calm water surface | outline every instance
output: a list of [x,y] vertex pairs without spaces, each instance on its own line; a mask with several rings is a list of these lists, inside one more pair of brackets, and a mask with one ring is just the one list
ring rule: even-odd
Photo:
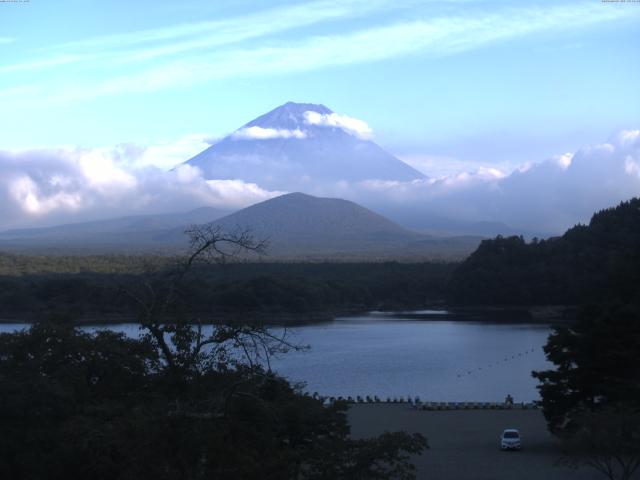
[[[307,382],[306,390],[332,396],[376,395],[382,398],[398,396],[419,396],[426,401],[500,401],[509,393],[518,401],[531,401],[539,398],[531,370],[551,368],[546,361],[542,349],[550,330],[548,325],[513,323],[515,324],[447,321],[444,313],[441,320],[422,320],[412,311],[409,319],[401,313],[391,315],[374,313],[362,316],[341,318],[329,323],[288,328],[289,340],[312,347],[306,352],[293,352],[272,361],[272,368],[294,382]],[[124,324],[107,327],[135,337],[139,332],[137,324]],[[10,331],[26,327],[22,324],[0,324],[0,331]],[[85,327],[91,331],[102,327]]]

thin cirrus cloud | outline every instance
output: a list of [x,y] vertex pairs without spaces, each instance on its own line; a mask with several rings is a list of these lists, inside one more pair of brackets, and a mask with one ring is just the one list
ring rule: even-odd
[[[299,5],[289,5],[263,10],[252,14],[233,17],[221,20],[193,22],[133,32],[100,36],[48,46],[41,49],[43,51],[51,51],[72,49],[93,51],[103,49],[115,50],[133,46],[165,42],[174,42],[184,38],[191,39],[196,38],[211,39],[211,45],[222,45],[279,32],[293,28],[302,27],[330,20],[361,16],[384,10],[415,4],[415,0],[397,0],[393,2],[385,0],[317,0]],[[195,44],[196,49],[200,45]]]
[[[104,55],[115,55],[119,62],[146,56],[150,62],[137,62],[131,66],[109,69],[90,81],[76,83],[72,89],[63,82],[49,84],[41,90],[40,98],[24,97],[24,101],[74,102],[109,95],[151,92],[165,89],[187,87],[215,80],[262,75],[276,75],[371,62],[409,55],[445,56],[483,47],[494,43],[543,32],[561,32],[636,15],[626,9],[602,8],[592,2],[584,2],[544,7],[505,8],[495,14],[476,10],[393,23],[344,33],[313,35],[301,38],[295,43],[269,35],[293,28],[350,14],[354,16],[361,2],[353,1],[340,8],[333,2],[318,2],[298,19],[292,14],[279,21],[271,11],[259,14],[259,20],[248,21],[243,25],[232,22],[227,33],[214,33],[170,45],[155,45],[145,50],[124,50],[116,54],[104,51],[98,40],[94,53],[102,63]],[[106,45],[151,42],[163,37],[162,31],[138,36],[102,40]],[[259,45],[242,46],[242,41],[252,37],[266,37]],[[166,37],[182,35],[190,27],[176,27],[177,31],[163,32]],[[365,13],[388,7],[389,2],[375,2]],[[308,12],[326,12],[317,19]],[[179,58],[163,54],[182,52]],[[60,68],[64,68],[63,57],[59,57]],[[90,42],[85,48],[92,52]],[[16,67],[9,65],[1,68],[10,69]]]
[[0,65],[0,73],[8,73],[43,69],[59,67],[79,62],[84,58],[89,58],[86,56],[75,54],[64,54],[55,56],[18,63],[16,64]]
[[42,69],[75,63],[108,62],[119,64],[152,60],[168,56],[209,49],[284,32],[291,29],[305,27],[332,20],[368,15],[385,9],[398,8],[405,4],[416,3],[408,0],[394,4],[386,0],[322,0],[300,5],[293,5],[265,10],[249,15],[221,20],[188,23],[128,33],[101,36],[44,47],[40,50],[44,52],[53,52],[51,56],[14,64],[0,66],[0,72],[12,72]]

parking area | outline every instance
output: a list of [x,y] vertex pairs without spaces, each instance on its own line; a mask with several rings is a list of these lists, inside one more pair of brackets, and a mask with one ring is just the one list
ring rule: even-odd
[[[452,410],[432,411],[416,410],[407,405],[383,404],[355,404],[350,407],[349,416],[353,437],[369,437],[388,431],[404,430],[411,433],[420,432],[428,438],[430,449],[415,459],[419,479],[440,480],[580,480],[599,480],[602,475],[591,469],[574,470],[557,464],[561,454],[558,443],[548,432],[542,412],[538,410]],[[522,437],[522,451],[502,452],[499,447],[500,435],[505,428],[518,428]]]

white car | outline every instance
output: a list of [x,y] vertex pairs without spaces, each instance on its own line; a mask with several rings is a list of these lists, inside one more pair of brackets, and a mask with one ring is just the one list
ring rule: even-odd
[[521,437],[519,431],[516,429],[505,429],[502,434],[500,441],[501,449],[504,450],[521,450]]

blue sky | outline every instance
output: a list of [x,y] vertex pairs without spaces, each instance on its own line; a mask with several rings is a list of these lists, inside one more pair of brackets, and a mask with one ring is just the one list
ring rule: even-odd
[[320,0],[305,2],[216,1],[187,2],[127,1],[89,2],[64,0],[53,2],[33,0],[25,3],[0,3],[0,149],[17,149],[63,145],[94,147],[130,142],[142,145],[173,141],[192,134],[224,135],[260,114],[289,100],[324,104],[338,112],[365,120],[374,129],[376,141],[399,156],[457,168],[477,163],[509,166],[574,150],[587,143],[602,141],[620,129],[637,127],[640,97],[637,81],[640,76],[640,4],[590,1],[508,2],[381,0]]
[[424,181],[318,184],[310,194],[348,198],[387,214],[446,216],[465,221],[499,221],[518,228],[557,233],[579,221],[587,221],[593,211],[640,194],[640,3],[593,0],[513,1],[445,0],[312,0],[304,2],[240,0],[192,1],[138,1],[31,0],[20,2],[0,2],[0,229],[71,222],[130,214],[181,211],[206,205],[235,210],[283,193],[241,179],[209,179],[189,165],[173,168],[254,118],[288,101],[322,103],[340,114],[366,121],[377,143],[430,177]]

